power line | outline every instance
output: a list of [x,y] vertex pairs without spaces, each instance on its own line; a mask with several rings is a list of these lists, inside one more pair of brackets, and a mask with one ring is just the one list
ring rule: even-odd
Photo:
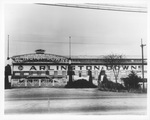
[[103,5],[101,6],[107,6],[120,7],[133,8],[144,8],[145,9],[147,7],[135,6],[131,6],[127,5],[129,6],[125,5],[121,5],[111,4],[101,4],[91,3],[87,3],[85,4],[94,5],[101,5],[99,6]]
[[[92,5],[88,6],[85,4],[53,4],[41,3],[37,3],[35,4],[43,5],[54,6],[65,7],[78,8],[89,9],[102,10],[115,11],[130,12],[146,13],[147,13],[147,11],[146,7],[137,7],[131,6],[133,7],[129,6],[127,7],[128,6],[115,5],[111,5],[106,7],[106,5],[102,4],[100,4],[96,6],[90,6]],[[126,10],[125,8],[125,6],[127,8]],[[124,8],[122,8],[123,6]]]
[[[98,44],[105,45],[122,45],[120,44],[125,45],[125,43],[109,43],[97,42],[93,43],[89,42],[71,42],[71,44],[78,44],[85,45],[83,44],[88,45],[100,45]],[[21,42],[25,43],[23,42],[30,43],[38,43],[42,44],[43,43],[56,44],[69,44],[69,42],[62,42],[58,41],[60,42],[48,41],[23,41],[15,40],[12,42]],[[128,42],[127,45],[129,44]]]

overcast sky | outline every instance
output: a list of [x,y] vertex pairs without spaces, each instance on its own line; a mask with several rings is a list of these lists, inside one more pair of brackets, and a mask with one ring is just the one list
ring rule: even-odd
[[[72,41],[71,50],[71,55],[106,55],[112,53],[128,55],[141,55],[141,50],[140,46],[142,37],[144,44],[147,40],[147,13],[125,12],[116,11],[98,10],[91,9],[73,8],[53,6],[49,6],[34,4],[5,4],[5,39],[7,42],[7,36],[10,35],[10,56],[32,53],[37,49],[44,49],[48,53],[62,55],[69,55],[69,36],[71,36],[71,43]],[[146,47],[144,47],[145,52],[146,54]]]

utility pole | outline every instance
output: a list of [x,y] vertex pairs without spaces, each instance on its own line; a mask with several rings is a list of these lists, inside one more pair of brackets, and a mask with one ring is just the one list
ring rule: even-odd
[[142,73],[143,85],[143,92],[145,91],[144,88],[145,90],[144,79],[144,58],[143,47],[147,45],[145,43],[144,45],[141,38],[141,46],[142,58]]
[[72,63],[71,58],[71,36],[69,36],[69,56],[68,63],[69,61],[68,67],[68,71],[69,79],[69,83],[67,84],[71,84],[72,82],[72,72],[71,61]]
[[69,57],[71,60],[71,36],[69,36]]
[[7,52],[7,60],[9,60],[9,34],[8,36],[8,42],[7,49],[8,47]]

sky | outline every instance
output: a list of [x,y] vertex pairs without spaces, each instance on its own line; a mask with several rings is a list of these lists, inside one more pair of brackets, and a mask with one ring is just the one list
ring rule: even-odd
[[[11,57],[15,55],[34,53],[36,49],[42,49],[46,50],[46,53],[61,55],[69,55],[69,36],[71,36],[71,55],[106,55],[114,53],[115,54],[122,54],[126,56],[141,56],[141,37],[145,45],[147,42],[147,13],[125,12],[117,11],[97,10],[91,9],[73,8],[54,6],[50,6],[34,4],[5,4],[4,12],[5,36],[5,54],[7,57],[7,46],[8,34],[9,36],[9,56]],[[144,54],[146,57],[146,45],[144,48]]]

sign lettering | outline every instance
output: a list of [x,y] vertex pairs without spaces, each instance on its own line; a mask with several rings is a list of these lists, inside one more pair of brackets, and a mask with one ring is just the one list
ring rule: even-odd
[[[68,66],[66,65],[56,65],[58,66],[54,65],[14,65],[14,71],[48,71],[46,70],[52,71],[50,70],[56,71],[61,70],[66,71],[68,70]],[[72,70],[82,71],[83,70],[89,70],[100,71],[103,66],[104,70],[110,71],[111,69],[112,71],[112,67],[110,66],[94,65],[72,65],[71,68],[72,66]],[[141,67],[140,67],[136,65],[124,65],[120,66],[116,66],[115,69],[118,70],[116,69],[125,70],[141,70]]]
[[67,66],[61,66],[62,71],[63,70],[67,70]]
[[45,66],[40,66],[40,70],[45,70]]
[[81,71],[83,66],[77,66],[80,68]]
[[35,66],[31,66],[30,70],[36,70]]
[[129,66],[125,66],[127,65],[123,66],[122,65],[123,70],[128,70]]
[[100,70],[100,67],[98,66],[94,66],[94,70]]
[[18,63],[19,62],[23,62],[34,61],[32,62],[37,61],[41,61],[45,60],[43,61],[54,62],[61,62],[65,63],[68,62],[68,59],[62,56],[55,55],[51,54],[26,54],[28,55],[24,55],[16,56],[12,57],[13,60]]
[[134,70],[138,67],[136,66],[131,66],[132,71],[134,68]]
[[86,70],[92,70],[92,66],[86,66]]

